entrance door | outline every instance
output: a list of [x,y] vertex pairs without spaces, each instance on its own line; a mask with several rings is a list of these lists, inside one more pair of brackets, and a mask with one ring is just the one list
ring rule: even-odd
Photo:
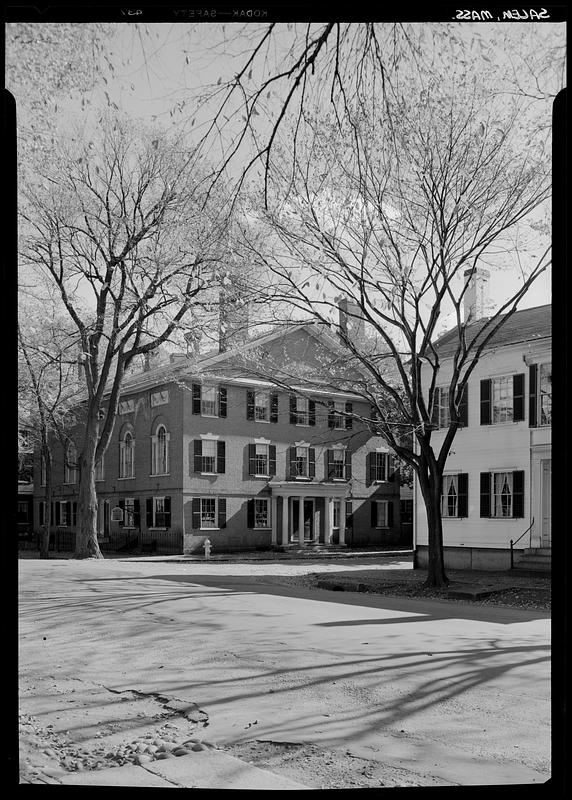
[[[303,499],[303,524],[304,528],[303,533],[304,541],[309,541],[314,539],[314,499]],[[292,498],[292,510],[293,534],[292,538],[299,541],[299,498]]]
[[551,459],[542,461],[541,480],[541,512],[542,516],[541,543],[541,547],[551,547]]

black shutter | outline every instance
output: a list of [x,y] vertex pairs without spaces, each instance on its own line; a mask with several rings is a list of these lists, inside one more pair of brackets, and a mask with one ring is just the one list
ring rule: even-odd
[[346,450],[345,455],[345,479],[349,481],[352,476],[351,453]]
[[297,424],[297,414],[296,410],[297,406],[297,400],[295,395],[290,395],[289,401],[290,417],[290,424]]
[[388,502],[387,505],[387,526],[390,528],[394,527],[393,526],[393,502]]
[[199,440],[194,440],[194,472],[202,472],[202,440],[198,439]]
[[278,421],[279,408],[278,405],[278,394],[274,393],[270,395],[270,423],[277,423]]
[[373,479],[372,475],[373,471],[373,453],[369,451],[366,455],[366,485],[368,486],[372,485]]
[[353,525],[353,505],[352,501],[345,501],[345,512],[346,528]]
[[226,527],[226,499],[222,498],[218,498],[218,527],[221,529]]
[[513,421],[520,421],[524,420],[524,373],[513,375]]
[[328,426],[331,430],[335,427],[335,423],[334,402],[332,401],[328,401]]
[[[345,422],[345,429],[352,429],[353,425],[353,419],[351,416],[347,416]],[[345,407],[346,414],[351,414],[353,410],[353,406],[352,402],[346,402]]]
[[226,418],[227,416],[227,391],[226,387],[219,387],[218,395],[219,397],[219,417]]
[[515,471],[512,473],[513,483],[513,517],[518,518],[524,517],[524,471]]
[[537,420],[537,387],[538,383],[537,379],[538,375],[538,365],[534,364],[529,366],[529,427],[536,427],[538,423]]
[[457,479],[458,485],[458,518],[466,518],[468,515],[468,474],[466,473],[459,474]]
[[308,448],[308,456],[309,460],[308,467],[308,476],[311,478],[315,477],[315,448]]
[[491,379],[486,379],[480,381],[480,425],[491,423]]
[[74,527],[77,527],[77,502],[73,502],[72,507],[72,515],[73,523]]
[[391,482],[395,482],[396,472],[396,466],[395,457],[388,453],[387,456],[387,473],[386,477],[387,481]]
[[329,449],[326,452],[326,477],[329,479],[333,478],[334,470],[334,465],[333,450]]
[[247,527],[252,529],[254,526],[254,506],[255,502],[254,499],[249,499],[247,502]]
[[274,476],[276,475],[276,445],[269,445],[269,475]]
[[192,498],[192,529],[200,529],[200,517],[201,503],[200,498]]
[[146,498],[146,528],[153,528],[153,498]]
[[255,420],[255,392],[247,389],[247,405],[246,412],[247,410],[246,416],[248,420]]
[[50,525],[53,526],[56,524],[55,510],[56,504],[52,500],[51,505]]
[[434,392],[432,413],[431,416],[431,424],[437,428],[439,428],[440,423],[439,420],[439,408],[441,392],[441,388],[435,388]]
[[217,443],[217,461],[216,470],[218,474],[225,474],[225,442],[218,440]]
[[491,497],[490,493],[491,483],[490,473],[486,472],[480,474],[480,517],[491,517]]
[[171,527],[171,497],[164,497],[164,527],[169,528]]
[[120,526],[124,526],[125,522],[125,500],[121,498],[118,502],[118,506],[122,509],[123,515],[122,519],[119,523]]
[[140,517],[140,502],[138,498],[135,497],[133,507],[133,524],[135,528],[140,528],[141,524]]
[[297,473],[296,468],[296,448],[291,446],[288,450],[289,471],[289,475],[291,478],[295,478]]
[[314,400],[309,400],[308,405],[309,426],[315,426],[316,422],[316,416],[315,405],[316,405]]
[[60,502],[56,500],[55,509],[56,513],[55,514],[55,522],[56,526],[60,524]]
[[248,449],[249,475],[255,475],[256,473],[255,459],[256,453],[256,448],[255,444],[248,444]]
[[72,508],[71,501],[67,501],[66,504],[66,524],[70,527],[72,523],[71,512]]
[[201,414],[201,384],[192,384],[192,414]]
[[373,528],[377,527],[377,501],[370,501],[370,523]]
[[468,426],[468,385],[465,385],[462,393],[461,400],[459,406],[459,410],[460,424],[463,428]]

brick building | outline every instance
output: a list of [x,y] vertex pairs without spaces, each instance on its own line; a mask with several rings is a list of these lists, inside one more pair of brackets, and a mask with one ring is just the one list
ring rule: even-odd
[[[296,385],[278,389],[275,381],[256,377],[250,363],[254,349],[270,363],[297,364],[299,375],[310,374],[318,358],[322,365],[336,351],[334,338],[315,324],[298,324],[199,356],[171,356],[170,363],[131,376],[124,381],[113,436],[102,464],[98,465],[96,485],[99,502],[98,526],[102,546],[115,539],[154,547],[159,552],[201,552],[208,536],[214,552],[311,546],[375,546],[403,544],[400,522],[399,475],[392,454],[382,439],[372,434],[370,406],[361,398],[348,392],[317,390],[301,378]],[[54,528],[73,532],[77,514],[77,473],[65,464],[62,447],[54,444]],[[41,526],[44,516],[41,480],[36,491],[37,520]],[[68,463],[73,464],[73,442]]]

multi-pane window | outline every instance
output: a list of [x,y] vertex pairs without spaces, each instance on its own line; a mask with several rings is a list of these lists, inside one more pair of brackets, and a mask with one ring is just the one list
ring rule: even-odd
[[346,454],[345,450],[339,449],[334,449],[332,452],[332,477],[335,479],[345,479],[345,472]]
[[153,511],[154,511],[153,520],[153,527],[166,527],[166,518],[165,497],[153,497],[154,502],[154,506]]
[[61,526],[68,526],[68,521],[67,510],[68,506],[66,501],[60,501],[59,524]]
[[95,463],[95,480],[100,481],[104,480],[104,462],[103,457]]
[[74,443],[70,442],[66,448],[65,461],[65,472],[64,482],[68,484],[73,484],[77,482],[77,451]]
[[331,427],[334,429],[345,429],[345,418],[343,413],[344,409],[344,403],[340,402],[334,402],[331,407],[332,407],[331,418]]
[[256,391],[254,394],[254,417],[256,421],[268,421],[270,414],[270,395],[268,392]]
[[340,509],[341,505],[339,500],[333,500],[333,528],[340,528]]
[[201,406],[201,414],[204,416],[217,416],[217,388],[213,386],[211,387],[202,387]]
[[152,474],[155,475],[167,474],[169,470],[169,435],[164,425],[159,425],[157,429],[156,435],[152,437]]
[[254,528],[268,528],[270,524],[269,502],[268,498],[254,498]]
[[201,471],[205,473],[216,473],[216,468],[217,444],[216,440],[210,440],[204,439],[202,443]]
[[296,424],[303,425],[309,425],[309,402],[308,398],[302,397],[296,397]]
[[382,528],[383,527],[388,527],[388,501],[373,501],[374,511],[374,527]]
[[304,446],[297,446],[295,449],[295,475],[307,477],[308,473],[308,452],[309,448]]
[[46,483],[46,459],[42,454],[40,457],[40,485],[45,487]]
[[513,420],[513,379],[511,375],[505,377],[495,378],[491,380],[492,390],[492,422],[495,423],[509,422]]
[[256,443],[255,446],[255,454],[254,458],[255,472],[256,475],[269,475],[269,445]]
[[127,431],[120,443],[120,463],[119,478],[130,478],[134,477],[134,450],[135,442],[131,431]]
[[126,498],[124,508],[124,527],[129,528],[135,528],[135,502],[134,498]]
[[200,528],[217,528],[216,519],[216,498],[201,498],[200,505]]
[[442,512],[442,517],[458,517],[458,475],[446,475],[443,479]]
[[381,482],[387,481],[388,475],[389,454],[385,452],[375,452],[371,454],[372,481]]
[[435,409],[434,420],[439,428],[447,428],[450,424],[449,389],[448,387],[440,387],[436,389],[435,396]]
[[511,472],[492,473],[492,516],[497,517],[513,517],[513,477]]
[[540,365],[539,376],[540,425],[551,425],[552,379],[552,368],[550,363]]
[[521,470],[507,471],[487,472],[480,474],[480,516],[494,518],[524,518],[524,484],[525,472]]

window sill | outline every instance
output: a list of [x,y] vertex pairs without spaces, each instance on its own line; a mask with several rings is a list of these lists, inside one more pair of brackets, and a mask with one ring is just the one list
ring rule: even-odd
[[126,476],[124,477],[118,477],[118,480],[124,481],[125,480],[134,480],[136,476]]
[[96,481],[94,482],[98,483],[105,482],[106,479],[104,478],[99,478],[94,480]]
[[251,479],[252,478],[265,479],[270,479],[272,476],[269,474],[261,474],[255,473],[257,474],[250,474]]
[[255,418],[254,420],[250,420],[258,423],[269,424],[271,420],[267,419],[259,419]]
[[198,474],[205,476],[214,476],[216,477],[219,473],[214,472],[210,472],[202,471]]
[[272,530],[271,525],[265,525],[263,526],[256,526],[251,530]]
[[170,477],[170,473],[168,472],[166,473],[162,473],[150,474],[149,478],[150,477],[152,478],[157,477]]
[[391,530],[390,526],[384,525],[386,526],[375,526],[375,529],[378,530]]
[[147,529],[150,531],[166,531],[169,529],[166,527],[151,527]]
[[217,527],[202,528],[202,526],[199,530],[208,532],[209,531],[217,531],[221,529]]
[[216,414],[208,414],[201,412],[200,416],[202,417],[216,419],[220,418],[220,415]]

